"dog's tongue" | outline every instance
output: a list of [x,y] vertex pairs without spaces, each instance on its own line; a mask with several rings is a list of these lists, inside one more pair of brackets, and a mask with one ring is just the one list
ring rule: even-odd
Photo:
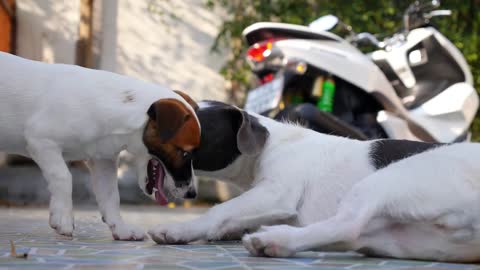
[[155,198],[158,204],[163,205],[164,205],[168,204],[168,200],[166,196],[163,191],[163,187],[164,179],[165,174],[164,169],[160,162],[154,159],[152,159],[152,163],[155,167],[156,171],[155,188]]
[[160,186],[159,188],[155,193],[155,197],[158,204],[162,205],[166,205],[168,204],[168,200],[165,195],[163,191]]

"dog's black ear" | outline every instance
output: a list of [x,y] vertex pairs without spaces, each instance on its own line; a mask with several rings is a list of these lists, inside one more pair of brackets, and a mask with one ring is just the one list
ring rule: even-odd
[[262,151],[265,144],[269,136],[269,131],[262,125],[260,123],[257,118],[253,116],[242,110],[236,109],[236,113],[239,118],[239,126],[237,134],[237,146],[240,152],[244,154],[250,155],[254,155],[258,154]]

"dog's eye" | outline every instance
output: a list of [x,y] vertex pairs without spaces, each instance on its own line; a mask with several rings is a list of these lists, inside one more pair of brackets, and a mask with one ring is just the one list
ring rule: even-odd
[[191,152],[183,151],[182,152],[182,158],[186,160],[189,159],[193,158],[192,157],[192,153]]
[[190,158],[192,156],[191,152],[185,151],[182,149],[179,148],[177,149],[182,158],[185,159]]

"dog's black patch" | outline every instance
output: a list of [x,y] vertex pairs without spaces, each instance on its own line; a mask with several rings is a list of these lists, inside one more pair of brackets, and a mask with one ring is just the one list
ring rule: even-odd
[[225,168],[236,160],[241,154],[237,145],[237,134],[241,124],[242,118],[232,109],[234,107],[218,102],[209,102],[207,107],[202,107],[196,112],[201,126],[201,138],[200,147],[193,151],[193,165],[194,169],[205,171],[215,171]]
[[423,152],[446,144],[439,143],[430,143],[414,141],[402,140],[385,139],[372,142],[370,146],[369,157],[371,163],[377,170],[385,167],[392,163],[403,159]]

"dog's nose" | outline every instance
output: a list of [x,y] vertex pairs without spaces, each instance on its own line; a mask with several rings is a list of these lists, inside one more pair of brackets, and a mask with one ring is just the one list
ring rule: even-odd
[[184,197],[187,199],[192,199],[196,198],[197,194],[195,190],[189,190],[185,195]]

